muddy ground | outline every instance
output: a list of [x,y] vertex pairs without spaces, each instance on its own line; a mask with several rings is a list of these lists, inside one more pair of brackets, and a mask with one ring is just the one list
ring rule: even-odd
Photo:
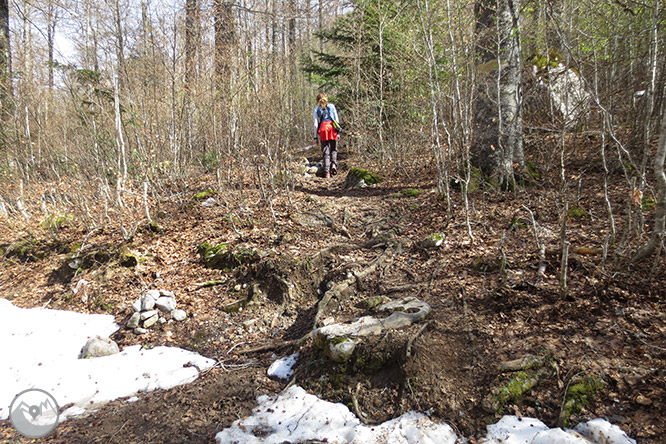
[[[190,385],[138,395],[138,401],[117,400],[86,416],[63,423],[50,436],[34,442],[63,443],[213,443],[215,433],[250,413],[258,395],[280,391],[289,381],[269,380],[265,371],[274,358],[300,349],[301,355],[293,382],[326,399],[357,406],[367,423],[381,422],[416,408],[450,424],[473,442],[485,434],[485,426],[505,414],[532,416],[554,427],[596,417],[608,418],[640,443],[664,443],[666,400],[666,265],[663,258],[629,266],[629,253],[640,241],[634,228],[624,241],[631,193],[620,173],[611,178],[610,189],[617,219],[618,239],[604,251],[609,228],[598,171],[584,158],[571,160],[568,206],[579,209],[567,220],[567,238],[570,243],[567,296],[562,298],[560,280],[560,186],[541,177],[511,193],[481,187],[470,192],[470,225],[459,190],[452,190],[451,218],[447,217],[447,201],[436,191],[435,172],[417,165],[383,173],[384,181],[370,188],[351,190],[342,188],[348,169],[358,164],[352,156],[342,161],[339,175],[330,179],[294,175],[294,189],[273,195],[270,208],[266,193],[251,187],[217,190],[215,206],[206,207],[190,196],[218,185],[213,176],[188,184],[187,198],[161,202],[156,220],[162,231],[138,230],[128,248],[139,260],[136,266],[124,267],[117,260],[123,234],[110,227],[90,233],[72,219],[56,230],[43,228],[37,215],[29,224],[12,217],[0,230],[5,257],[0,266],[0,295],[23,307],[46,306],[50,308],[113,314],[121,327],[129,319],[132,304],[146,289],[163,288],[176,292],[180,307],[192,315],[185,322],[160,325],[144,336],[122,328],[112,337],[120,344],[171,345],[194,350],[217,360],[217,365]],[[307,339],[301,348],[297,340],[311,331],[321,293],[371,264],[391,246],[391,257],[356,287],[347,300],[336,301],[325,314],[341,321],[369,313],[356,305],[368,296],[419,297],[433,308],[427,322],[371,339],[348,363],[332,363]],[[196,248],[204,242],[228,244],[257,252],[253,260],[220,269],[206,268]],[[74,277],[64,266],[74,246],[85,239],[89,251],[104,251]],[[246,297],[256,282],[263,290],[255,305],[227,314],[223,306]],[[8,247],[23,239],[35,240],[37,254],[7,255]],[[0,426],[1,442],[33,442],[17,435],[6,420]],[[421,247],[422,239],[433,232],[445,233],[445,243],[434,249]],[[74,286],[82,277],[90,282],[85,293],[72,294]],[[645,230],[649,230],[654,209],[644,205]],[[294,285],[288,297],[280,288],[284,279]],[[505,364],[526,357],[533,357],[530,365]],[[537,239],[546,246],[545,258],[540,257]],[[529,207],[539,228],[535,233]]]

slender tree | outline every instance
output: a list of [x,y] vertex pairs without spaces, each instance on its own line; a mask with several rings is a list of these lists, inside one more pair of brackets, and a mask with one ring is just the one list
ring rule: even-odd
[[190,88],[195,76],[196,70],[196,62],[199,38],[199,7],[198,0],[186,0],[185,9],[186,16],[185,29],[185,76],[186,88]]
[[6,109],[8,105],[7,101],[11,93],[11,66],[10,45],[9,22],[9,15],[8,0],[0,0],[0,112]]

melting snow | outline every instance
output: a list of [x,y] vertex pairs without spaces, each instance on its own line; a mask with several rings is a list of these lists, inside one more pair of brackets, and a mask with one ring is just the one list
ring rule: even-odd
[[212,367],[214,361],[182,349],[167,347],[144,349],[139,345],[127,347],[119,354],[91,359],[78,359],[79,352],[88,339],[97,335],[108,336],[119,328],[111,315],[91,315],[65,311],[38,309],[20,309],[4,299],[0,299],[0,354],[2,361],[0,370],[0,420],[8,418],[10,405],[16,394],[29,388],[40,388],[52,394],[61,407],[71,403],[75,405],[62,413],[61,419],[83,412],[85,407],[94,407],[111,400],[132,395],[138,392],[171,387],[191,382],[197,378],[200,371]]
[[294,372],[293,368],[297,361],[300,354],[296,353],[291,355],[284,358],[279,358],[268,368],[267,372],[268,376],[287,380],[290,379]]

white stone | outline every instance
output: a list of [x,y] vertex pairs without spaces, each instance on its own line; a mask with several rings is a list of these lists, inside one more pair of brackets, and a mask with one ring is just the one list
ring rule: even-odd
[[140,299],[140,311],[145,311],[152,310],[155,305],[156,298],[159,297],[159,293],[155,290],[150,290],[143,295]]
[[160,310],[168,313],[175,309],[177,303],[175,297],[169,296],[163,296],[158,298],[154,305]]
[[148,330],[144,328],[138,327],[133,330],[135,334],[141,335],[144,334],[148,333]]
[[133,311],[138,312],[142,311],[141,310],[141,304],[142,306],[141,298],[139,298],[133,303],[132,307]]
[[173,297],[175,298],[175,293],[171,291],[163,289],[160,289],[159,292],[160,296],[164,296]]
[[159,313],[158,312],[157,310],[150,310],[148,311],[147,311],[140,313],[140,320],[144,321],[145,320]]
[[159,316],[156,314],[151,317],[147,319],[143,322],[143,327],[145,328],[149,328],[155,324],[159,320]]
[[127,324],[127,328],[132,329],[138,327],[139,323],[141,319],[141,315],[139,312],[135,312],[130,318]]
[[212,197],[209,197],[209,198],[202,202],[201,205],[204,207],[211,207],[215,205],[216,204],[216,200]]
[[174,320],[179,322],[184,320],[188,317],[185,311],[180,309],[176,309],[171,311],[171,316]]
[[80,353],[79,358],[82,359],[92,358],[106,356],[119,353],[119,348],[117,344],[108,337],[95,336],[87,341]]

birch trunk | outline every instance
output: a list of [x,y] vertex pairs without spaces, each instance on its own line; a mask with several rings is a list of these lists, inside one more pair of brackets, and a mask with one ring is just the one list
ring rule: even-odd
[[[522,144],[522,110],[519,6],[516,0],[477,0],[475,11],[477,18],[476,31],[479,37],[477,56],[480,62],[477,69],[481,78],[485,77],[485,83],[475,103],[474,122],[474,136],[472,147],[474,162],[486,176],[493,177],[502,189],[508,189],[514,186],[514,166],[523,167],[524,159]],[[496,18],[494,29],[491,25],[494,17]]]

